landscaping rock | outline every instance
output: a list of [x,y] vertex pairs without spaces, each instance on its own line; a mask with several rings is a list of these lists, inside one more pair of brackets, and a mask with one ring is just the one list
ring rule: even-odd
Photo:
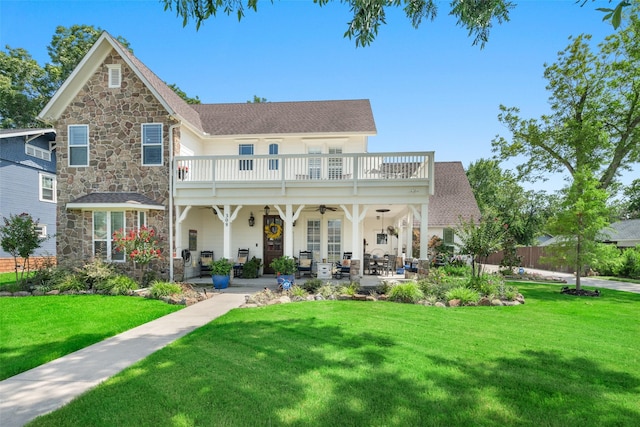
[[461,300],[459,299],[453,299],[449,301],[447,303],[449,307],[459,307],[461,304]]
[[491,300],[491,305],[494,306],[502,306],[504,305],[502,300],[498,299],[495,299]]
[[514,300],[515,301],[504,301],[503,304],[505,306],[516,306],[521,304],[519,302]]
[[56,295],[60,294],[60,291],[56,289],[54,290],[53,290],[46,292],[46,295]]
[[367,299],[367,295],[361,294],[355,294],[352,299],[360,301],[366,301]]
[[342,294],[337,296],[336,295],[336,299],[341,300],[350,300],[353,298],[349,295]]
[[442,302],[439,301],[435,303],[435,307],[439,307],[446,308],[446,305]]
[[1,292],[0,293],[0,297],[8,297],[12,296],[12,293],[10,292],[3,291]]
[[486,297],[482,297],[478,302],[478,305],[481,306],[491,306],[491,301],[490,299]]
[[14,292],[13,295],[15,297],[22,297],[31,296],[33,295],[29,292],[27,291],[16,291],[18,292]]

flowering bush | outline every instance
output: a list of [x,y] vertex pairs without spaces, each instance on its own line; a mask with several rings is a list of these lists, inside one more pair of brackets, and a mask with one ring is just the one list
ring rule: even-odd
[[126,233],[122,229],[117,231],[113,234],[113,239],[114,245],[117,251],[124,251],[128,259],[134,263],[134,270],[136,265],[140,265],[142,269],[153,260],[161,258],[161,251],[159,247],[159,241],[155,234],[155,230],[144,226],[139,229],[133,229]]

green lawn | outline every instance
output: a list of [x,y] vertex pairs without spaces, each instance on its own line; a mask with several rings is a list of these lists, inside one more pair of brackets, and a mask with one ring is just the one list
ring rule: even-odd
[[558,285],[517,283],[528,303],[515,307],[471,307],[448,309],[380,302],[329,301],[296,303],[253,309],[236,309],[140,362],[57,411],[33,421],[35,426],[113,426],[268,426],[279,425],[312,426],[507,426],[640,426],[640,295],[606,290],[601,298],[580,298],[560,294]]
[[20,297],[0,297],[0,380],[30,369],[127,330],[182,308],[156,300],[119,296],[78,295],[74,296]]

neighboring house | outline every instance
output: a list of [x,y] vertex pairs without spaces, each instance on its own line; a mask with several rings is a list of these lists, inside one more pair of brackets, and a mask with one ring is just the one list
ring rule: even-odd
[[443,239],[443,245],[455,248],[454,243],[460,243],[455,234],[455,228],[459,225],[461,220],[467,221],[472,220],[479,221],[481,215],[470,184],[467,177],[462,162],[435,162],[434,180],[435,184],[434,195],[430,197],[428,219],[429,238],[434,235]]
[[631,220],[623,220],[610,224],[606,229],[601,232],[602,237],[601,238],[604,243],[610,243],[615,245],[620,248],[626,248],[640,246],[640,219],[633,219]]
[[[56,204],[57,200],[56,181],[56,165],[55,140],[56,134],[54,129],[0,129],[0,220],[4,217],[26,213],[30,214],[34,220],[38,222],[38,230],[42,236],[53,236],[56,232]],[[43,243],[39,249],[35,251],[33,258],[55,256],[55,239],[49,239]],[[0,272],[12,271],[14,267],[14,260],[12,255],[3,251],[0,246]]]
[[[235,259],[240,248],[249,249],[249,256],[261,258],[268,274],[270,260],[279,255],[298,256],[299,251],[312,250],[316,261],[339,261],[345,252],[352,252],[354,260],[362,260],[364,252],[400,254],[404,246],[411,257],[411,223],[418,218],[422,236],[430,236],[429,201],[434,192],[434,152],[402,152],[368,153],[368,137],[377,134],[369,100],[187,105],[165,83],[105,31],[43,110],[39,119],[54,125],[58,133],[58,228],[57,251],[60,263],[87,260],[97,255],[113,261],[124,261],[124,255],[113,251],[112,233],[121,228],[131,229],[144,224],[155,228],[162,239],[162,251],[168,255],[162,262],[162,269],[177,280],[199,274],[196,264],[200,251],[214,251],[214,258]],[[382,238],[388,225],[397,226],[398,237]],[[428,237],[420,241],[421,254],[427,254]],[[456,222],[450,221],[439,220],[439,228]],[[180,256],[191,251],[189,263]],[[363,269],[359,262],[354,262],[351,269]],[[475,199],[456,199],[460,204]]]

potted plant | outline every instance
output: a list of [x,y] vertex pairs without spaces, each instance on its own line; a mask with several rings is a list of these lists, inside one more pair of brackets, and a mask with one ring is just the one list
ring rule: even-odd
[[290,284],[294,284],[295,273],[297,269],[296,261],[292,258],[288,256],[282,256],[277,258],[276,258],[270,263],[270,267],[276,272],[277,276],[277,281],[280,286],[286,281]]
[[243,265],[242,278],[256,278],[260,276],[260,267],[262,266],[261,259],[254,256],[248,261]]
[[221,258],[217,260],[210,263],[211,267],[212,281],[215,289],[223,289],[228,287],[230,279],[230,274],[233,264],[227,258]]

